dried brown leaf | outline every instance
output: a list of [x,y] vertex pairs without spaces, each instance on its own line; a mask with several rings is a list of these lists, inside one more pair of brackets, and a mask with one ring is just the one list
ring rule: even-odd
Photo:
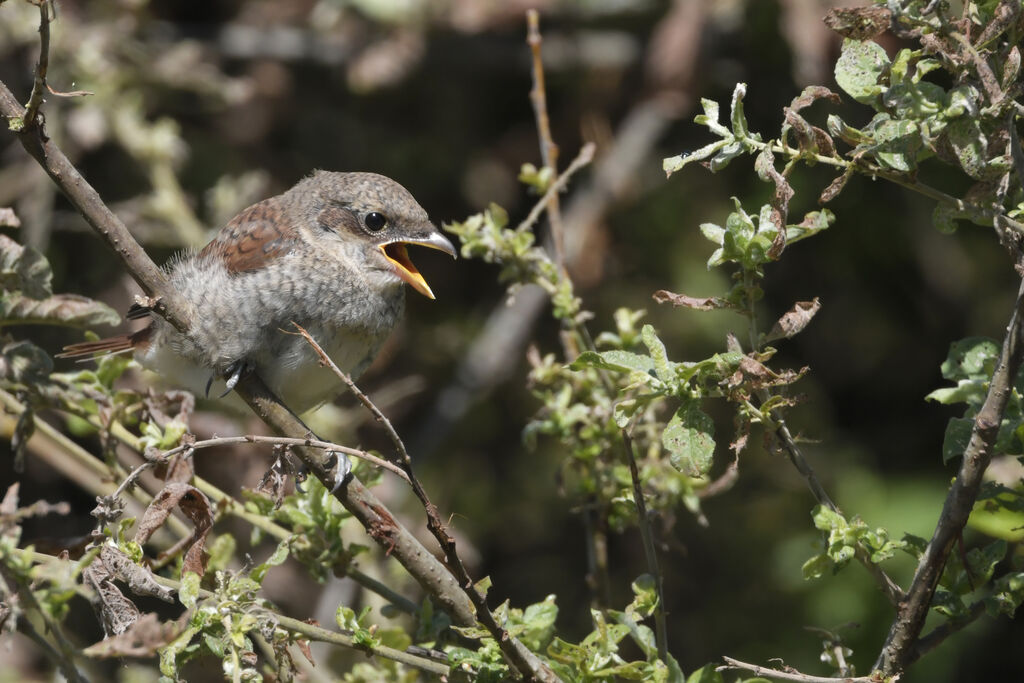
[[103,560],[102,550],[100,555],[83,572],[83,582],[95,592],[92,602],[107,636],[122,634],[127,631],[138,618],[140,613],[136,606],[127,598],[113,582],[114,574]]
[[826,99],[833,104],[841,104],[841,98],[825,86],[809,86],[803,90],[801,94],[792,100],[789,108],[795,113],[809,106],[819,99]]
[[824,204],[835,198],[842,190],[845,186],[847,182],[853,175],[853,167],[850,166],[840,175],[835,178],[822,192],[818,200],[818,204]]
[[775,323],[766,337],[766,341],[772,341],[783,338],[791,338],[804,329],[821,307],[820,299],[816,296],[812,301],[798,302]]
[[731,308],[732,304],[726,300],[716,297],[693,297],[683,294],[673,293],[666,290],[659,290],[653,294],[654,300],[659,303],[670,303],[676,307],[684,307],[697,310],[713,310],[725,308]]
[[8,207],[0,207],[0,227],[10,227],[17,228],[21,226],[20,221],[14,211]]
[[788,214],[788,203],[794,195],[794,191],[784,176],[780,174],[774,166],[774,156],[768,146],[755,158],[755,169],[761,179],[775,183],[775,191],[770,202],[772,209],[770,218],[777,231],[767,255],[774,260],[780,257],[786,246],[786,222]]
[[2,500],[0,500],[0,516],[12,516],[16,514],[18,507],[20,482],[13,482],[7,489]]
[[135,563],[128,556],[112,545],[104,545],[100,552],[99,559],[110,574],[127,583],[129,588],[134,594],[156,597],[167,602],[174,603],[174,592],[158,583],[150,570]]
[[857,7],[855,8],[836,8],[829,11],[824,20],[825,24],[834,31],[845,37],[857,40],[867,40],[873,38],[887,30],[891,21],[891,13],[888,9],[879,7]]
[[201,575],[205,572],[205,561],[203,554],[205,547],[205,539],[213,525],[213,516],[211,507],[206,497],[195,487],[179,482],[172,482],[165,485],[150,504],[142,518],[134,540],[141,544],[146,542],[151,536],[166,520],[175,507],[179,507],[194,525],[194,530],[190,540],[190,544],[183,559],[183,573],[191,571]]
[[94,658],[133,657],[151,657],[157,654],[157,650],[174,640],[184,629],[182,624],[175,622],[161,623],[156,613],[146,613],[134,621],[129,627],[119,634],[108,637],[84,649],[82,654]]

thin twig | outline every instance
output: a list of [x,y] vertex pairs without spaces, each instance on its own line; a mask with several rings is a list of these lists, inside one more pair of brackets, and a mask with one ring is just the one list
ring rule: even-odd
[[51,0],[42,0],[37,3],[40,11],[40,54],[35,70],[32,90],[23,116],[26,129],[35,129],[39,123],[38,118],[43,99],[48,68],[50,37],[50,23],[52,19],[53,6]]
[[805,674],[793,670],[782,671],[744,662],[728,657],[722,657],[727,664],[716,668],[717,671],[732,670],[742,670],[749,671],[757,675],[778,680],[793,681],[800,683],[881,683],[882,679],[874,676],[835,678]]
[[991,460],[998,432],[1014,382],[1024,357],[1024,280],[1022,280],[1003,342],[999,360],[993,374],[985,401],[975,417],[970,440],[963,454],[959,472],[948,493],[933,535],[920,559],[911,585],[892,625],[875,667],[889,677],[905,670],[924,624],[934,592],[951,549],[962,532],[980,489],[983,475]]
[[[292,320],[292,324],[307,341],[319,356],[322,365],[331,369],[346,385],[349,389],[372,415],[377,422],[383,426],[394,446],[401,462],[411,462],[410,457],[402,440],[390,421],[348,375],[341,370],[302,326]],[[409,479],[405,472],[401,472],[408,484]]]
[[245,443],[258,443],[288,446],[300,446],[344,453],[370,462],[397,475],[408,482],[408,477],[402,469],[365,451],[311,438],[277,437],[276,436],[250,435],[227,437],[216,437],[179,446],[165,451],[157,457],[140,464],[123,480],[114,495],[119,495],[143,472],[176,455],[202,449],[226,445]]
[[667,629],[662,575],[660,570],[651,528],[632,441],[627,428],[621,430],[632,480],[634,498],[638,515],[638,524],[641,534],[646,562],[655,583],[657,602],[654,611],[656,631],[656,641],[659,657],[662,662],[668,662],[667,639]]
[[[528,34],[527,41],[532,53],[532,86],[529,97],[534,110],[540,145],[541,157],[544,166],[550,170],[553,182],[558,179],[559,173],[557,168],[559,149],[551,134],[549,117],[547,107],[545,81],[541,49],[542,39],[539,27],[539,13],[534,9],[529,9],[527,13]],[[546,204],[556,262],[563,271],[566,264],[561,213],[558,193],[546,197]]]
[[47,90],[54,96],[71,98],[72,97],[93,96],[95,93],[91,91],[83,90],[61,91],[55,90],[48,82],[46,85]]
[[516,231],[525,231],[534,225],[542,213],[547,209],[550,199],[558,194],[566,185],[573,174],[592,161],[597,146],[592,143],[586,143],[569,166],[552,184],[538,202],[534,206],[526,218],[517,226]]
[[955,619],[946,620],[918,640],[907,659],[907,665],[913,663],[945,641],[948,637],[961,630],[975,621],[986,612],[984,600],[978,600],[967,607],[965,616]]
[[355,384],[352,379],[335,364],[312,336],[301,327],[293,322],[295,326],[318,355],[322,364],[328,368],[352,390],[378,421],[385,425],[392,437],[401,460],[400,464],[408,476],[407,480],[426,511],[429,529],[443,550],[449,568],[458,580],[460,586],[475,607],[477,618],[490,633],[505,655],[518,672],[528,679],[544,681],[560,681],[547,665],[498,624],[486,603],[486,598],[477,588],[457,551],[456,542],[441,519],[437,508],[430,500],[413,470],[412,460],[400,438],[384,415]]

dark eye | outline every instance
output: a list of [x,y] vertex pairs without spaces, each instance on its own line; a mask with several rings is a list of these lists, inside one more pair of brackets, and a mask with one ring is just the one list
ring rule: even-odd
[[387,223],[387,218],[382,213],[376,212],[370,212],[365,216],[364,221],[366,228],[373,232],[377,232],[384,228]]

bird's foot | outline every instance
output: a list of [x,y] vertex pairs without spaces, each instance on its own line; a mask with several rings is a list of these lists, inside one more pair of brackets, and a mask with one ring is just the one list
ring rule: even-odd
[[[242,360],[237,360],[228,365],[223,374],[226,379],[226,390],[217,398],[223,398],[234,389],[242,376],[252,371],[253,367],[246,361]],[[208,399],[209,391],[216,375],[215,373],[210,376],[206,385],[205,394]]]
[[336,493],[351,476],[352,469],[352,465],[351,461],[346,454],[335,451],[328,451],[325,460],[325,465],[329,471],[333,474],[333,485],[331,489],[331,494]]
[[[334,482],[330,491],[333,495],[340,489],[351,476],[352,468],[351,462],[347,455],[334,451],[328,451],[324,462],[325,467],[331,475],[330,480]],[[302,494],[307,493],[302,484],[309,478],[310,468],[304,464],[294,474],[296,492]]]

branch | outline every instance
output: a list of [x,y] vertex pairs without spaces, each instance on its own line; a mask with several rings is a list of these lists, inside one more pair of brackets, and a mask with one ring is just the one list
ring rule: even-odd
[[50,0],[39,0],[38,5],[40,12],[40,55],[35,69],[33,86],[25,112],[23,116],[24,128],[31,130],[37,127],[42,128],[42,123],[39,119],[39,110],[42,104],[44,91],[47,87],[46,80],[48,65],[50,34],[49,25],[52,20],[54,8]]
[[715,671],[732,670],[743,670],[752,672],[756,675],[784,681],[795,681],[799,683],[880,683],[881,679],[873,676],[836,678],[837,677],[826,677],[804,674],[794,670],[781,671],[743,662],[729,657],[723,657],[726,665],[717,667]]
[[658,601],[654,611],[656,631],[656,642],[658,650],[659,659],[667,664],[668,660],[667,641],[667,628],[665,614],[665,603],[663,591],[663,581],[659,566],[644,495],[642,489],[635,454],[631,437],[625,428],[621,432],[627,456],[632,480],[634,499],[637,508],[638,518],[638,525],[640,529],[647,565],[654,579],[656,593]]
[[328,451],[342,452],[365,460],[390,471],[408,482],[407,474],[396,466],[365,451],[311,438],[297,438],[254,435],[232,437],[217,437],[203,440],[169,449],[158,456],[135,467],[121,483],[113,495],[118,496],[128,487],[145,471],[175,455],[218,446],[243,443],[260,443],[289,446],[303,446]]
[[935,589],[952,546],[960,536],[977,497],[984,473],[991,460],[997,435],[1012,387],[1024,357],[1024,280],[1022,280],[1004,339],[998,363],[993,374],[985,401],[975,418],[971,436],[963,455],[959,472],[950,489],[933,535],[920,560],[905,600],[901,603],[875,667],[888,677],[902,672],[911,660],[913,649],[924,624]]
[[489,632],[504,654],[519,672],[532,680],[549,681],[561,680],[538,657],[498,624],[486,603],[486,598],[476,586],[457,551],[456,542],[441,519],[436,506],[430,500],[413,471],[412,461],[404,444],[390,422],[348,375],[340,369],[305,329],[293,322],[294,325],[319,356],[321,364],[327,367],[352,390],[360,401],[385,427],[395,446],[410,485],[423,506],[428,518],[428,527],[444,551],[448,565],[477,611],[477,618]]
[[942,643],[945,639],[974,622],[985,613],[985,605],[984,600],[978,600],[970,605],[967,609],[967,614],[959,619],[948,620],[937,626],[926,635],[920,638],[907,658],[907,665],[916,661]]
[[549,205],[552,198],[557,198],[558,194],[567,184],[570,178],[580,169],[592,161],[597,146],[592,143],[586,143],[579,152],[565,172],[559,175],[542,197],[533,207],[527,217],[517,226],[516,231],[523,231],[529,229],[546,209],[550,210]]
[[[533,83],[529,96],[534,109],[540,144],[541,157],[544,166],[550,169],[553,180],[557,180],[559,175],[557,167],[559,148],[552,138],[546,100],[545,81],[541,49],[542,40],[539,28],[539,15],[536,9],[529,9],[527,13],[528,33],[527,40],[532,56],[532,75]],[[559,195],[548,193],[545,203],[547,210],[556,260],[559,267],[564,270],[566,261],[565,254]]]

